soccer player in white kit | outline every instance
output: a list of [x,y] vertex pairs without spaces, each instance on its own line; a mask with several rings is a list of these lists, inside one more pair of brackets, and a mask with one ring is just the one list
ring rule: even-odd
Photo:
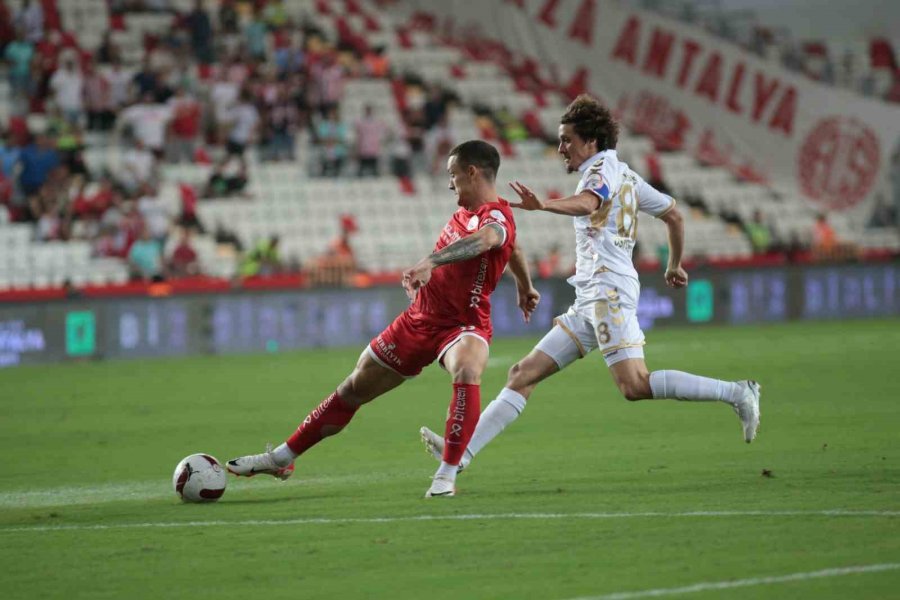
[[[618,125],[607,108],[587,94],[574,99],[560,120],[558,152],[564,157],[568,173],[580,172],[580,180],[573,196],[543,202],[523,183],[510,184],[522,200],[510,206],[528,211],[541,210],[574,217],[577,272],[568,281],[576,290],[575,302],[566,313],[556,318],[553,327],[528,355],[511,367],[505,387],[483,412],[459,468],[464,468],[481,449],[521,414],[536,384],[598,348],[623,396],[630,401],[649,399],[673,399],[685,401],[721,401],[731,406],[742,422],[744,440],[748,443],[755,438],[759,423],[760,385],[752,380],[724,381],[673,370],[649,371],[643,357],[644,336],[636,316],[641,284],[632,262],[639,211],[664,221],[668,231],[669,259],[665,274],[666,284],[677,289],[687,285],[688,275],[681,265],[684,237],[683,219],[672,198],[656,190],[616,156]],[[444,438],[425,427],[420,430],[427,449],[440,460]]]

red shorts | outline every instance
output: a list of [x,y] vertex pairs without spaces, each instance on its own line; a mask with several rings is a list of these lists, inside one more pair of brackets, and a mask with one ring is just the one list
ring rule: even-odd
[[405,310],[380,334],[373,339],[368,347],[369,354],[382,365],[405,377],[415,377],[427,366],[436,360],[440,360],[447,349],[463,337],[469,335],[478,337],[489,344],[492,333],[476,326],[449,326],[445,323],[438,324],[419,317],[410,316]]

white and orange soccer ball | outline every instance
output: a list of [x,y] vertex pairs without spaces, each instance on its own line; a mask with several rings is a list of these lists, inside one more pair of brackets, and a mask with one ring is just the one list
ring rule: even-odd
[[218,460],[210,455],[200,453],[188,456],[179,462],[175,469],[173,477],[173,486],[177,495],[185,502],[216,502],[224,493],[227,482],[226,472]]

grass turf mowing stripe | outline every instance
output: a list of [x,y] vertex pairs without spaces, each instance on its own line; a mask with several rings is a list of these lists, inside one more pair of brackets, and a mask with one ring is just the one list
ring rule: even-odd
[[900,563],[876,564],[826,569],[817,571],[795,573],[779,576],[756,577],[738,580],[711,582],[704,582],[676,588],[661,588],[628,592],[620,592],[598,596],[582,597],[571,600],[628,600],[686,594],[708,591],[776,584],[858,574],[883,572],[900,569]]
[[337,518],[316,518],[269,520],[236,520],[182,521],[105,524],[85,524],[14,527],[0,528],[0,533],[71,531],[153,528],[208,527],[223,526],[277,526],[330,524],[383,523],[432,521],[501,520],[606,519],[663,518],[685,518],[768,517],[900,517],[900,511],[879,511],[869,510],[857,511],[837,509],[833,510],[803,511],[714,511],[607,513],[511,513],[444,515],[419,515],[383,517]]

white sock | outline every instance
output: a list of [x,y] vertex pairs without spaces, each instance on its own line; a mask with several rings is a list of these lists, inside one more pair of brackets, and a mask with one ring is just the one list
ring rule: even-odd
[[466,450],[462,463],[467,465],[476,454],[521,414],[525,407],[526,398],[514,390],[504,387],[498,395],[486,408],[479,417],[478,423]]
[[456,477],[458,469],[458,465],[451,465],[443,461],[442,461],[438,469],[435,474],[435,477],[438,478],[438,477],[449,480],[455,482]]
[[674,370],[653,371],[650,375],[650,385],[655,399],[675,399],[685,401],[721,401],[733,405],[739,401],[742,396],[742,389],[737,383],[708,378]]
[[272,451],[272,456],[276,463],[281,467],[288,466],[297,456],[286,443],[283,443]]

